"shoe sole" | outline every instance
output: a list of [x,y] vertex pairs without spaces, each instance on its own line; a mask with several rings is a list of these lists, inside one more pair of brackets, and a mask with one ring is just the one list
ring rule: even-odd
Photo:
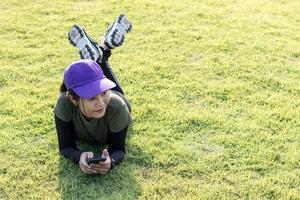
[[102,58],[102,52],[97,45],[87,34],[84,30],[84,29],[78,26],[79,25],[74,25],[70,30],[68,34],[68,38],[71,44],[75,47],[79,49],[79,53],[81,58],[84,59],[88,59],[95,60],[95,61]]
[[[122,45],[124,41],[124,37],[125,33],[121,33],[125,31],[126,33],[130,32],[132,28],[132,25],[128,18],[123,14],[117,17],[117,18],[107,31],[105,35],[105,38],[109,38],[104,40],[104,43],[107,47],[107,45],[112,48],[118,47]],[[121,37],[123,37],[118,41],[120,42],[116,42],[115,39],[118,32],[120,32],[118,36]],[[124,30],[119,30],[119,29],[123,29]],[[105,41],[108,40],[110,41]],[[110,43],[112,44],[109,44]]]
[[111,29],[116,29],[117,24],[123,25],[123,26],[125,29],[126,33],[130,32],[132,28],[132,25],[128,18],[123,14],[121,14],[121,15],[117,17],[117,18],[107,31],[108,34]]
[[120,25],[121,23],[125,29],[126,33],[130,32],[132,28],[132,25],[128,18],[123,14],[122,14],[118,17],[117,21]]
[[123,16],[121,20],[121,24],[122,22],[124,26],[125,24],[126,28],[125,29],[127,33],[131,31],[132,27],[132,25],[129,19],[123,14],[120,14]]

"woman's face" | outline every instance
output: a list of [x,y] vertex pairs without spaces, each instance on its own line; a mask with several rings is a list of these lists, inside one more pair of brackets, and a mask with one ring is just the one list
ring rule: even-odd
[[109,90],[108,90],[101,93],[90,99],[88,99],[80,98],[79,103],[79,107],[84,116],[90,119],[95,118],[100,118],[104,116],[106,111],[107,106],[110,100],[111,94]]

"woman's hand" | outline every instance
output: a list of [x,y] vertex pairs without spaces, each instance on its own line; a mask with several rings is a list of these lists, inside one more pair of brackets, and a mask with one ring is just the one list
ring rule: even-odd
[[91,169],[92,169],[103,175],[108,173],[110,169],[111,165],[111,160],[108,152],[107,149],[104,149],[102,154],[103,155],[101,156],[106,158],[106,160],[102,162],[100,162],[97,164],[92,164],[90,165]]
[[84,152],[82,153],[81,154],[79,164],[80,165],[80,169],[86,174],[93,174],[97,173],[97,171],[93,169],[92,168],[91,166],[87,164],[87,160],[94,157],[94,156],[93,152]]

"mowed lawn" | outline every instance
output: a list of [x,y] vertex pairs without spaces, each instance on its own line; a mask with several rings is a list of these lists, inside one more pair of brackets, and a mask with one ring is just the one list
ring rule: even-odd
[[[282,199],[300,199],[300,11],[300,0],[184,0],[180,1],[162,0],[127,0],[75,0],[2,0],[0,4],[0,43],[0,199],[108,199],[115,200],[138,199]],[[109,24],[123,11],[133,22],[133,31],[128,34],[122,47],[114,50],[110,62],[120,80],[133,107],[133,121],[127,142],[127,153],[124,162],[106,176],[88,176],[82,173],[77,165],[59,155],[57,139],[52,110],[55,104],[62,78],[63,69],[79,58],[78,50],[71,46],[67,39],[67,32],[72,25],[79,24],[98,42]],[[99,154],[99,148],[83,144],[79,147]]]

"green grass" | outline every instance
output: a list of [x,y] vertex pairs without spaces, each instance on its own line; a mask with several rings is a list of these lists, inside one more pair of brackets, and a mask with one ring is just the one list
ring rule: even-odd
[[[169,0],[111,1],[79,1],[55,0],[51,1],[1,0],[0,45],[0,56],[0,199],[191,199],[300,199],[300,111],[300,25],[299,0],[253,0],[249,1],[235,0],[173,1]],[[98,40],[111,21],[121,12],[125,12],[133,22],[133,30],[127,37],[123,46],[115,50],[110,62],[119,78],[133,106],[133,124],[130,128],[125,161],[106,176],[85,176],[76,165],[59,155],[52,110],[59,92],[63,69],[78,58],[77,50],[68,44],[66,33],[75,22],[86,28],[92,37]],[[98,148],[91,146],[81,146],[98,153]]]

